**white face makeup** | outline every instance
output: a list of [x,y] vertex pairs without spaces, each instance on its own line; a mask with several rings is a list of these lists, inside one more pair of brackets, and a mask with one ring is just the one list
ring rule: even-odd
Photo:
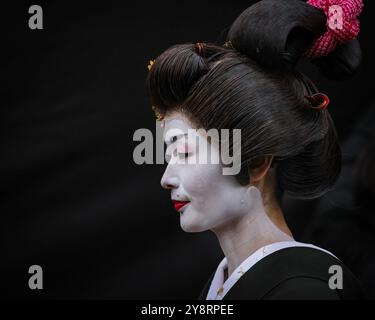
[[[219,227],[254,210],[254,205],[259,206],[260,193],[255,187],[241,186],[233,175],[223,175],[222,166],[217,160],[219,156],[219,149],[215,147],[210,148],[212,161],[207,164],[203,164],[196,160],[202,148],[198,144],[208,140],[201,136],[198,142],[190,137],[192,132],[196,132],[187,119],[180,113],[175,113],[170,117],[166,119],[164,125],[164,139],[168,147],[174,140],[176,152],[168,154],[171,158],[161,180],[161,185],[165,188],[171,190],[171,200],[190,201],[179,211],[181,228],[187,232],[199,232]],[[192,162],[188,163],[184,160]]]

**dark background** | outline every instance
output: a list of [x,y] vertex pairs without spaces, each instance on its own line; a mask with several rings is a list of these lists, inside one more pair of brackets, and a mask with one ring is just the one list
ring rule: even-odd
[[[169,193],[161,188],[160,181],[165,165],[136,165],[133,161],[133,132],[139,128],[148,128],[155,132],[155,123],[144,87],[148,61],[173,44],[188,42],[214,42],[241,12],[254,1],[140,1],[133,3],[123,1],[79,2],[47,1],[21,2],[1,8],[2,21],[6,23],[2,37],[2,98],[1,112],[0,209],[1,218],[0,259],[1,268],[0,295],[5,298],[58,298],[171,299],[196,298],[209,276],[223,256],[213,233],[187,234],[180,229],[178,215],[172,207]],[[370,107],[375,89],[373,78],[374,66],[374,49],[372,33],[374,26],[373,2],[366,1],[361,20],[362,31],[359,37],[364,54],[362,67],[353,79],[343,82],[333,82],[320,78],[315,69],[307,66],[306,71],[331,99],[330,109],[343,142],[349,137],[355,122]],[[303,211],[295,214],[290,208],[290,224],[298,240],[307,238],[310,217]],[[31,291],[28,287],[28,267],[34,264],[42,265],[44,273],[44,290]],[[33,4],[42,5],[44,17],[43,30],[29,30],[28,25],[28,7]]]

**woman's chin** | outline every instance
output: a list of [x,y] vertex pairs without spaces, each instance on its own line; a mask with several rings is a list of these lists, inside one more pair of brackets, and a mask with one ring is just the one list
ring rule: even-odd
[[183,231],[190,233],[193,233],[202,232],[207,230],[207,228],[197,223],[195,223],[192,221],[185,221],[188,219],[184,220],[181,216],[180,223],[180,225]]
[[186,223],[182,223],[181,221],[180,225],[183,231],[189,233],[195,233],[205,231],[200,226],[192,224]]

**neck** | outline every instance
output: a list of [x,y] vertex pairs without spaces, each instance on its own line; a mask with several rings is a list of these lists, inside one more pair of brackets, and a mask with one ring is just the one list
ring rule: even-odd
[[219,227],[212,229],[219,241],[220,245],[228,263],[228,277],[232,274],[235,269],[250,255],[260,248],[269,244],[282,241],[292,241],[293,237],[284,220],[280,207],[274,202],[271,203],[267,201],[264,206],[259,206],[256,210],[250,211],[246,214],[238,218],[232,220]]

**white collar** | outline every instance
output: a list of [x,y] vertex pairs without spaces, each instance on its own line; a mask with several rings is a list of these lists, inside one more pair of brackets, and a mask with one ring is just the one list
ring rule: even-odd
[[268,255],[282,249],[292,247],[308,247],[317,249],[325,252],[335,257],[333,254],[328,251],[318,247],[311,244],[307,244],[295,241],[284,241],[273,243],[260,248],[243,261],[234,271],[224,283],[224,272],[227,267],[227,260],[225,256],[218,266],[213,279],[207,295],[206,300],[222,300],[225,295],[232,287],[241,277],[245,273],[259,261]]

